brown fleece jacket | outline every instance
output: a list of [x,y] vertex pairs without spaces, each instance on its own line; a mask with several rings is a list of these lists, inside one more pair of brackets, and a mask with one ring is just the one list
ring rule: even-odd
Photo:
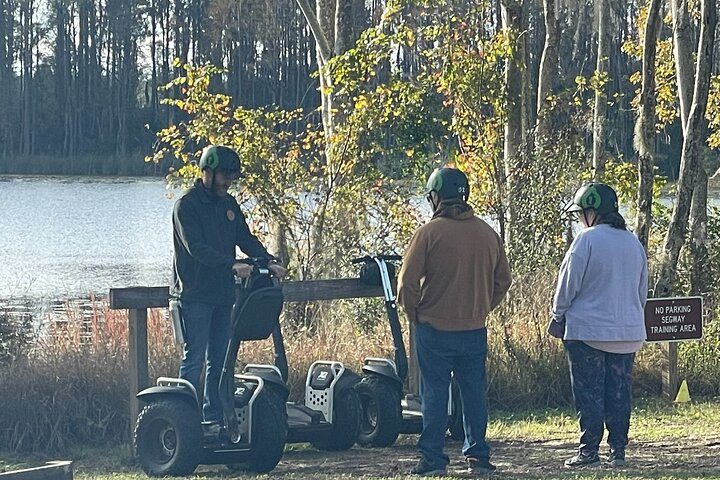
[[501,302],[511,285],[511,273],[500,237],[486,222],[474,216],[473,208],[458,200],[441,203],[430,222],[419,228],[415,233],[406,251],[399,277],[398,292],[398,302],[405,310],[411,322],[427,323],[439,330],[450,331],[460,331],[484,328],[487,314]]

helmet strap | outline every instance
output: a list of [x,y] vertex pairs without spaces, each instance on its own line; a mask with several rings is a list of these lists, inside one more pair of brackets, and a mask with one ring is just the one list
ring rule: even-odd
[[208,169],[213,173],[210,177],[209,184],[205,183],[205,172],[207,169],[202,172],[203,174],[203,184],[206,188],[208,190],[213,193],[214,193],[214,187],[215,183],[216,171],[215,169]]
[[435,195],[438,199],[438,200],[437,204],[433,196],[433,192],[431,190],[431,192],[427,194],[427,199],[431,206],[434,213],[436,211],[438,207],[440,202],[438,197],[437,194]]
[[598,219],[597,211],[595,211],[595,213],[593,217],[592,222],[590,222],[589,223],[587,214],[588,210],[587,209],[583,209],[582,211],[583,217],[585,221],[585,226],[586,224],[588,228],[594,226],[595,226],[596,223]]

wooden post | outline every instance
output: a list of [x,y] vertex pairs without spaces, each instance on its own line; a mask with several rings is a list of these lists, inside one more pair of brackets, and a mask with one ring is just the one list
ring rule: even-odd
[[671,402],[674,400],[678,390],[678,375],[677,366],[678,360],[677,343],[673,342],[665,342],[661,344],[661,350],[663,357],[662,382],[662,397]]
[[129,400],[130,422],[130,439],[133,438],[136,419],[139,414],[139,402],[135,395],[148,386],[148,357],[147,334],[147,309],[142,309],[138,308],[129,310],[128,324],[129,340],[129,376],[130,396]]

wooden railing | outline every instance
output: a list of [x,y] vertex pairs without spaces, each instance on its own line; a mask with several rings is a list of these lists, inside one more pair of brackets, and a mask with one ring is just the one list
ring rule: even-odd
[[[131,438],[135,420],[139,412],[139,402],[135,394],[149,386],[148,371],[147,322],[147,308],[155,308],[168,307],[169,295],[169,287],[141,287],[111,288],[109,294],[110,309],[128,309],[129,362],[130,420]],[[285,301],[294,302],[377,297],[384,296],[381,286],[370,286],[362,284],[355,278],[342,279],[282,282]],[[410,367],[412,372],[416,370],[411,360]],[[411,372],[410,379],[414,378]]]

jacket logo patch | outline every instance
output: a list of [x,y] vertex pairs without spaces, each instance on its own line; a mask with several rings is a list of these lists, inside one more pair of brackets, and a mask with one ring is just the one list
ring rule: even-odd
[[231,210],[227,210],[226,214],[229,221],[234,221],[235,217],[235,213]]

